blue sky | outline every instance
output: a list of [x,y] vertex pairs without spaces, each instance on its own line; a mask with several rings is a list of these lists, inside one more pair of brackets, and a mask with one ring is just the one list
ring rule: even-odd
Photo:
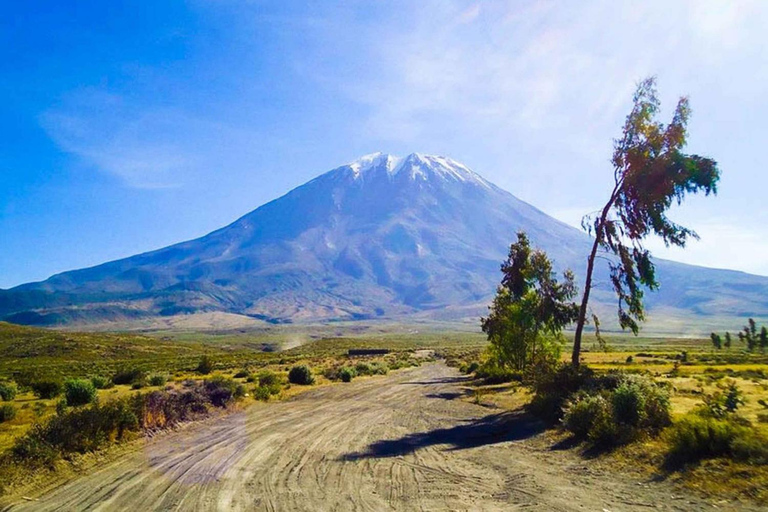
[[460,161],[517,196],[574,225],[603,201],[611,181],[610,157],[612,138],[617,136],[637,80],[655,73],[667,117],[679,95],[690,94],[693,109],[688,150],[716,158],[724,170],[719,197],[691,200],[672,216],[697,230],[703,239],[680,252],[651,243],[657,255],[692,263],[743,270],[768,275],[768,178],[761,154],[768,130],[768,3],[757,1],[544,2],[398,1],[292,2],[214,0],[182,2],[8,2],[0,18],[0,285],[7,287],[201,236],[321,173],[370,152],[443,154]]

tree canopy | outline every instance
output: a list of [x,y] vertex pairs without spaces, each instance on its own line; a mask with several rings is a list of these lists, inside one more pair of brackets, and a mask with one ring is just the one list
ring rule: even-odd
[[620,138],[615,140],[612,161],[614,172],[614,186],[608,200],[596,216],[585,218],[583,224],[594,237],[594,244],[587,262],[586,280],[577,322],[572,359],[574,366],[579,364],[582,334],[587,318],[587,311],[596,257],[599,247],[610,255],[610,279],[618,298],[618,319],[622,328],[629,328],[637,335],[639,322],[644,320],[643,288],[655,289],[659,286],[650,252],[643,247],[643,240],[650,235],[660,236],[665,244],[683,247],[690,238],[699,238],[694,231],[672,221],[666,213],[673,204],[680,204],[688,194],[702,192],[707,195],[716,193],[720,172],[715,160],[697,155],[686,155],[682,151],[687,141],[687,124],[691,112],[687,96],[680,98],[670,124],[666,125],[656,120],[660,105],[657,94],[655,78],[651,77],[639,83],[633,99],[633,107],[626,119]]
[[519,232],[515,243],[510,246],[508,258],[501,266],[503,276],[488,317],[482,319],[482,328],[491,343],[491,355],[497,365],[522,371],[541,357],[551,357],[554,351],[559,352],[558,338],[563,328],[575,320],[578,312],[578,306],[570,300],[576,295],[573,274],[569,271],[564,272],[562,282],[558,281],[552,268],[552,263],[543,251],[532,249],[527,234]]

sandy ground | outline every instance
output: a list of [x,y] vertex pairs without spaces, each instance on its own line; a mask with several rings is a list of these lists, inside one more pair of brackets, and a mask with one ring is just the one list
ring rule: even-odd
[[541,425],[518,413],[501,413],[457,399],[462,378],[455,371],[441,364],[431,364],[379,378],[359,379],[352,383],[315,389],[285,402],[256,407],[148,441],[143,448],[88,474],[48,490],[36,499],[13,504],[5,510],[24,511],[101,510],[105,511],[194,510],[342,511],[417,510],[594,510],[598,511],[714,509],[713,505],[697,497],[683,495],[666,483],[638,481],[637,477],[597,471],[573,452],[552,450],[534,439]]

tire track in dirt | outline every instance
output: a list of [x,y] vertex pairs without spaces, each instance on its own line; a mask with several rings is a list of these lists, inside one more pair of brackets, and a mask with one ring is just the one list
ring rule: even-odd
[[359,379],[354,382],[314,389],[286,402],[257,406],[221,418],[216,424],[204,423],[148,441],[145,447],[90,474],[62,484],[39,497],[39,501],[15,503],[4,509],[10,511],[49,511],[248,510],[367,511],[398,510],[649,510],[617,499],[620,495],[661,510],[688,510],[712,506],[695,498],[675,503],[667,498],[674,492],[666,483],[642,486],[619,475],[597,475],[572,469],[586,464],[573,454],[537,448],[525,439],[537,433],[539,426],[518,414],[496,412],[456,399],[462,377],[442,364],[431,364],[391,374],[385,378]]

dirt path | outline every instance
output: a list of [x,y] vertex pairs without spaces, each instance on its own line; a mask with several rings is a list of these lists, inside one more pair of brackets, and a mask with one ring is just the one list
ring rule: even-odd
[[147,442],[145,448],[107,465],[93,473],[65,483],[39,497],[39,501],[15,503],[7,511],[126,510],[134,512],[154,510],[266,510],[270,511],[489,510],[692,510],[713,507],[695,498],[678,499],[671,487],[598,473],[572,453],[551,451],[525,440],[538,432],[538,425],[517,414],[499,413],[456,399],[460,378],[455,371],[437,363],[380,378],[361,380],[348,384],[319,388],[286,402],[253,408],[224,417],[215,424],[203,424]]

